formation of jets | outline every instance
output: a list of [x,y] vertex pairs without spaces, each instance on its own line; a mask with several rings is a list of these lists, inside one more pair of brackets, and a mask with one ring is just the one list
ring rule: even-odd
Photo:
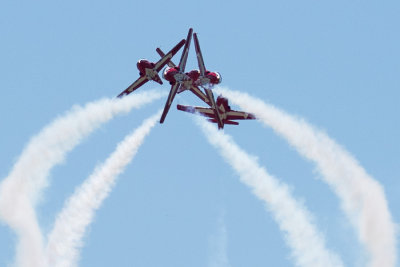
[[[236,125],[240,124],[235,120],[242,120],[255,119],[255,115],[245,112],[232,110],[227,102],[229,100],[219,95],[216,102],[211,88],[222,81],[221,75],[217,72],[213,72],[206,69],[201,51],[197,34],[190,28],[186,39],[181,40],[176,46],[172,48],[169,52],[165,53],[159,48],[155,49],[162,59],[154,63],[144,59],[140,59],[137,64],[140,77],[126,89],[117,96],[122,97],[129,94],[150,80],[163,84],[161,79],[158,74],[163,67],[168,65],[163,72],[163,78],[170,83],[171,88],[159,123],[163,123],[168,113],[176,94],[189,90],[204,102],[209,107],[200,107],[177,105],[177,109],[182,111],[199,114],[208,118],[208,121],[218,124],[218,129],[223,129],[225,124]],[[198,65],[199,69],[186,72],[185,71],[192,36],[193,36]],[[184,46],[180,60],[178,65],[174,64],[171,59],[182,47]]]

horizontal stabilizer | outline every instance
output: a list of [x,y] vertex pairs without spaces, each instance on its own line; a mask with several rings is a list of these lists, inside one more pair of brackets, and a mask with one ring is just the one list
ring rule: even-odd
[[[234,121],[231,121],[227,120],[229,121],[224,121],[224,124],[237,125],[239,125],[239,123]],[[216,119],[208,119],[207,121],[214,123],[218,123]]]
[[239,123],[235,121],[225,120],[224,123],[226,124],[235,125],[239,125]]

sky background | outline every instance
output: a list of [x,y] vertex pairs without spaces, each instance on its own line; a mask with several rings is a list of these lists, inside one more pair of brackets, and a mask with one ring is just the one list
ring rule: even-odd
[[[400,128],[399,123],[400,105],[400,1],[238,1],[230,3],[222,1],[97,1],[93,3],[78,1],[6,1],[0,1],[0,131],[0,179],[6,177],[28,141],[46,125],[75,105],[117,95],[138,77],[137,59],[159,60],[154,48],[159,47],[166,51],[187,35],[188,28],[192,26],[198,35],[206,67],[221,72],[224,87],[246,92],[306,120],[321,129],[350,152],[371,175],[384,186],[390,210],[396,222],[400,222]],[[218,266],[293,266],[290,252],[277,225],[262,203],[251,192],[208,142],[190,116],[176,110],[175,104],[202,104],[187,91],[177,97],[164,124],[155,127],[126,171],[120,176],[114,189],[97,213],[81,251],[80,266],[210,266],[224,257],[226,261]],[[224,128],[243,149],[259,158],[259,163],[276,177],[290,186],[295,197],[301,200],[314,215],[316,224],[326,237],[327,247],[337,252],[347,266],[360,266],[364,262],[363,251],[352,228],[340,208],[338,198],[317,175],[314,164],[305,160],[282,139],[255,120]],[[114,149],[116,144],[148,117],[158,111],[166,103],[163,99],[126,115],[119,116],[99,129],[69,154],[67,160],[52,170],[50,185],[45,191],[37,212],[43,232],[47,234],[64,201]],[[16,235],[2,223],[0,229],[0,267],[12,263],[15,253]],[[158,88],[169,91],[168,84],[149,83],[138,90]],[[187,64],[188,69],[197,68],[193,45]],[[174,61],[179,62],[179,52]]]

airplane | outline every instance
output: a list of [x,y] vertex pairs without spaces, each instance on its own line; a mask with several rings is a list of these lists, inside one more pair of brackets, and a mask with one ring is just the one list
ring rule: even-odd
[[161,79],[158,74],[158,73],[171,59],[180,49],[186,42],[183,38],[179,43],[166,54],[158,61],[155,63],[149,61],[145,59],[140,59],[137,63],[137,69],[138,67],[140,77],[134,82],[126,89],[117,96],[120,98],[131,93],[132,92],[149,81],[152,80],[160,84],[164,84]]
[[211,87],[222,82],[222,78],[219,72],[212,72],[206,69],[205,66],[198,39],[197,34],[198,33],[194,33],[193,35],[197,59],[198,61],[199,68],[198,73],[199,71],[199,76],[195,81],[195,85],[198,86],[205,87],[207,84],[210,88]]
[[[199,70],[193,70],[189,72],[185,73],[192,81],[192,84],[189,83],[183,84],[184,86],[181,86],[178,92],[179,93],[185,90],[189,90],[192,88],[185,86],[186,85],[191,85],[204,87],[207,86],[212,87],[213,85],[221,83],[222,78],[219,72],[212,72],[206,69],[200,48],[198,38],[196,33],[193,34],[195,44],[196,54],[198,60]],[[177,66],[171,61],[167,63],[169,67],[165,69],[163,74],[165,79],[169,81],[170,83],[174,83],[173,75],[175,74]],[[159,48],[156,49],[156,50],[162,58],[164,55],[163,51]]]
[[[191,91],[203,101],[207,103],[208,105],[209,101],[208,98],[198,87],[194,85],[192,81],[196,76],[197,75],[196,71],[192,71],[184,74],[188,77],[186,77],[187,80],[183,82],[183,85],[190,85],[189,91],[190,90]],[[172,61],[169,61],[168,64],[169,68],[164,70],[164,71],[163,75],[164,79],[169,79],[170,84],[172,85],[174,84],[173,77],[170,77],[177,67]],[[164,55],[163,51],[159,48],[156,49],[156,50],[162,58]],[[180,93],[184,91],[180,88],[184,88],[183,86],[178,88],[177,93]]]
[[[171,61],[168,63],[168,67],[163,71],[163,76],[172,86],[163,114],[159,123],[163,123],[163,122],[175,95],[184,91],[189,90],[211,107],[215,107],[215,102],[211,87],[216,84],[219,84],[222,80],[221,75],[217,72],[211,72],[206,70],[199,43],[196,32],[193,34],[197,58],[198,60],[199,70],[194,70],[184,73],[188,52],[188,51],[191,39],[192,29],[190,29],[186,40],[186,44],[182,55],[180,64],[177,66]],[[217,109],[213,108],[219,127],[223,127],[221,119]],[[164,54],[160,48],[155,49],[162,58]],[[205,89],[206,95],[199,88],[199,86]]]
[[240,111],[236,111],[231,109],[228,103],[228,99],[221,95],[217,97],[216,105],[216,109],[218,109],[221,121],[221,125],[219,123],[213,108],[197,107],[180,105],[178,104],[176,109],[183,111],[191,113],[199,113],[199,114],[209,118],[208,121],[218,124],[218,129],[223,129],[225,124],[234,125],[240,124],[234,120],[244,120],[257,119],[253,114]]
[[[171,89],[168,97],[162,114],[160,119],[160,123],[163,123],[179,88],[183,83],[187,83],[191,81],[191,77],[184,73],[188,55],[189,51],[189,48],[192,36],[193,29],[190,28],[187,36],[185,46],[182,52],[181,59],[180,57],[179,65],[177,66],[171,62],[169,62],[169,66],[164,71],[163,76],[171,85]],[[157,51],[162,51],[158,47]],[[165,56],[163,52],[162,58]]]

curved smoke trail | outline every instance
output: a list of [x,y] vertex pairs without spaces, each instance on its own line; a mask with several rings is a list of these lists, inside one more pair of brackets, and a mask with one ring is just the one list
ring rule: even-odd
[[41,267],[45,266],[43,255],[43,242],[42,237],[34,209],[42,191],[46,187],[51,168],[63,161],[67,152],[71,150],[85,137],[102,124],[108,121],[118,114],[127,112],[134,108],[138,108],[163,96],[163,93],[156,91],[141,92],[121,99],[105,99],[89,103],[82,107],[77,106],[45,127],[40,133],[33,137],[25,148],[9,174],[0,184],[0,219],[6,223],[16,232],[19,239],[17,244],[16,259],[17,266],[24,266]]
[[313,220],[311,214],[292,196],[288,187],[266,172],[266,170],[258,165],[257,160],[238,147],[231,137],[222,133],[209,123],[203,120],[199,120],[199,124],[208,140],[213,146],[217,148],[226,161],[231,165],[240,176],[241,181],[252,189],[253,193],[260,199],[264,201],[268,210],[272,213],[280,228],[285,234],[287,244],[292,250],[292,254],[295,260],[296,266],[310,266],[314,267],[343,266],[341,259],[335,254],[326,249],[324,238],[318,231],[312,222]]
[[384,190],[380,184],[370,176],[350,154],[325,134],[307,123],[288,114],[271,105],[265,103],[244,93],[220,88],[217,91],[228,97],[231,102],[238,105],[244,110],[255,114],[261,122],[270,127],[281,136],[285,138],[303,157],[313,161],[317,164],[317,170],[321,173],[323,178],[338,196],[341,202],[342,208],[356,230],[359,239],[371,256],[369,267],[394,267],[396,263],[396,234],[395,225],[392,219],[385,196]]
[[122,141],[104,163],[93,172],[66,202],[62,210],[57,217],[56,221],[53,228],[48,237],[47,254],[48,266],[65,267],[77,266],[79,255],[79,249],[83,246],[82,239],[87,228],[93,220],[95,213],[112,189],[119,174],[123,172],[127,164],[131,162],[144,140],[156,123],[162,112],[158,112],[157,114],[144,121],[144,123]]

